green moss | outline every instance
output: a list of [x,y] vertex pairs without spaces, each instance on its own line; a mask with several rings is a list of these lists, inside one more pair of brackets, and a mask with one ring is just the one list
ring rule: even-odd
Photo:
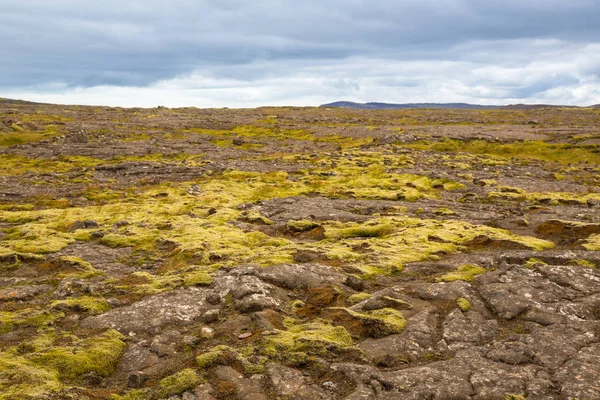
[[242,212],[240,215],[240,219],[243,221],[258,224],[267,225],[271,225],[274,223],[267,218],[261,215],[259,211],[254,209],[253,209]]
[[155,396],[151,389],[135,389],[131,390],[122,396],[113,394],[108,398],[111,400],[153,400]]
[[449,282],[460,280],[470,282],[478,275],[483,274],[487,271],[485,269],[477,265],[469,264],[458,267],[456,271],[446,274],[439,278],[438,281]]
[[351,226],[346,228],[336,229],[326,229],[326,236],[329,238],[333,238],[337,239],[344,238],[358,238],[383,237],[389,235],[393,232],[393,226],[390,224],[366,225],[354,224]]
[[161,380],[157,386],[156,391],[159,398],[165,398],[183,393],[194,388],[203,382],[202,380],[193,369],[188,368],[182,370],[175,374]]
[[92,315],[96,315],[101,314],[111,309],[107,302],[104,298],[100,298],[87,296],[82,297],[65,299],[66,300],[57,300],[51,303],[52,308],[60,309],[67,308],[72,309],[76,311],[83,311],[88,313]]
[[199,369],[206,369],[216,365],[217,361],[226,353],[234,353],[235,351],[230,346],[221,345],[213,348],[209,351],[202,354],[196,357],[196,362]]
[[260,348],[265,356],[291,364],[306,361],[307,355],[318,355],[323,356],[348,349],[353,347],[353,341],[347,330],[341,326],[334,326],[325,320],[317,319],[307,323],[300,323],[296,320],[286,319],[284,323],[288,330],[276,330],[270,334],[265,333],[264,343]]
[[537,258],[530,258],[525,262],[524,267],[531,269],[532,269],[537,265],[548,265],[545,262]]
[[0,355],[0,400],[30,400],[48,398],[51,394],[59,392],[63,387],[58,377],[58,372],[51,369],[47,369],[33,363],[22,356],[1,352]]
[[309,220],[291,220],[286,223],[286,227],[292,231],[301,232],[309,231],[319,226],[319,224]]
[[581,194],[583,193],[560,192],[531,193],[520,190],[519,192],[492,192],[488,193],[487,198],[491,200],[518,201],[527,201],[533,203],[540,203],[552,206],[566,205],[574,203],[585,205],[590,200],[600,200],[600,194],[595,193]]
[[54,346],[41,353],[34,353],[28,357],[31,362],[42,367],[56,371],[61,379],[74,379],[89,372],[93,372],[105,377],[110,376],[114,370],[123,350],[125,349],[124,336],[114,330],[110,330],[99,336],[79,341],[73,346]]
[[596,264],[590,261],[583,259],[574,259],[569,262],[570,265],[582,266],[582,267],[595,269],[596,268],[597,268]]
[[352,305],[357,304],[363,301],[367,300],[373,296],[369,293],[358,293],[351,295],[348,299],[348,303]]
[[597,235],[591,235],[586,241],[583,245],[586,249],[593,251],[600,251],[600,234],[595,234]]
[[408,147],[416,149],[437,151],[441,152],[464,153],[480,154],[497,156],[509,158],[513,157],[520,159],[533,159],[570,164],[584,163],[589,164],[600,164],[600,156],[592,147],[587,146],[560,144],[552,144],[541,141],[529,141],[514,143],[504,143],[490,142],[483,140],[472,140],[468,141],[447,139],[441,142],[424,142],[409,144],[403,144],[404,147]]
[[7,333],[17,328],[30,327],[42,328],[51,324],[59,317],[64,316],[60,313],[55,313],[46,310],[32,309],[30,308],[13,312],[4,311],[0,311],[0,334]]
[[471,306],[470,302],[466,299],[461,297],[456,300],[456,302],[461,311],[466,312],[470,310]]
[[528,399],[524,396],[519,394],[507,394],[506,396],[505,394],[504,400],[526,400]]
[[[96,277],[104,274],[104,272],[96,269],[88,262],[78,257],[72,256],[62,256],[58,258],[59,262],[66,265],[68,269],[69,268],[74,269],[78,272],[63,274],[62,275],[67,275],[82,279],[86,279]],[[59,277],[62,277],[60,274]]]
[[352,333],[359,336],[383,337],[388,335],[401,333],[406,326],[407,322],[400,311],[390,308],[386,308],[365,312],[358,312],[345,308],[339,308],[335,307],[330,309],[333,312],[332,317],[337,323],[344,326]]
[[401,312],[394,309],[388,308],[384,308],[368,312],[368,315],[376,318],[385,323],[385,327],[382,333],[387,334],[394,334],[401,333],[405,329],[407,322],[403,316]]
[[183,276],[184,281],[184,285],[189,286],[205,286],[209,285],[214,281],[213,277],[214,273],[212,271],[208,271],[204,269],[200,269],[202,270],[197,270],[184,273]]
[[539,250],[553,247],[553,243],[535,238],[515,235],[507,231],[491,227],[474,225],[458,220],[445,220],[423,219],[397,216],[376,219],[364,226],[392,226],[391,232],[385,237],[343,238],[339,232],[345,232],[349,227],[351,232],[362,225],[354,223],[324,222],[322,225],[325,229],[328,239],[310,245],[309,249],[321,251],[333,260],[352,263],[362,271],[365,277],[376,274],[388,274],[401,271],[404,263],[423,261],[439,253],[452,254],[466,249],[462,244],[470,241],[479,236],[485,236],[494,239],[510,241],[521,244],[533,249]]

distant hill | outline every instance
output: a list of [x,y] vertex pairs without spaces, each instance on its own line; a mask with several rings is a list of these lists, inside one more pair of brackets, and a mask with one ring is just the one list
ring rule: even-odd
[[[400,104],[373,102],[365,103],[360,103],[345,101],[339,101],[322,105],[319,107],[345,108],[367,110],[383,110],[406,109],[525,109],[545,108],[554,107],[568,107],[566,106],[538,104],[533,105],[521,104],[509,105],[505,106],[493,105],[483,105],[463,103],[408,103]],[[591,106],[592,108],[600,107],[600,105]]]

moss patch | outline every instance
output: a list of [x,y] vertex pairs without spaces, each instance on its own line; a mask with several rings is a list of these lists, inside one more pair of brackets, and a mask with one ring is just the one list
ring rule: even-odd
[[456,302],[461,311],[465,312],[469,311],[471,307],[471,303],[466,299],[461,297],[462,298],[458,298]]
[[478,275],[483,274],[487,271],[485,269],[477,265],[469,264],[458,267],[456,271],[446,274],[439,278],[439,281],[450,282],[460,280],[470,282]]

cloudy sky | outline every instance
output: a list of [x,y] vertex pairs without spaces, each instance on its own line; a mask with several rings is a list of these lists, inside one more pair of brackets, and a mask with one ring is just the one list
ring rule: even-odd
[[600,103],[600,0],[197,0],[0,0],[0,96],[53,103],[145,106],[252,107],[266,105],[317,105],[335,100],[396,102],[465,102],[487,104],[538,103],[588,105]]

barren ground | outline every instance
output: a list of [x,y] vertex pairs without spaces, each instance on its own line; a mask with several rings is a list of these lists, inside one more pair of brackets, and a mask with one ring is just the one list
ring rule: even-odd
[[600,109],[354,111],[310,108],[210,109],[134,109],[41,105],[0,100],[0,399],[204,399],[600,399]]

